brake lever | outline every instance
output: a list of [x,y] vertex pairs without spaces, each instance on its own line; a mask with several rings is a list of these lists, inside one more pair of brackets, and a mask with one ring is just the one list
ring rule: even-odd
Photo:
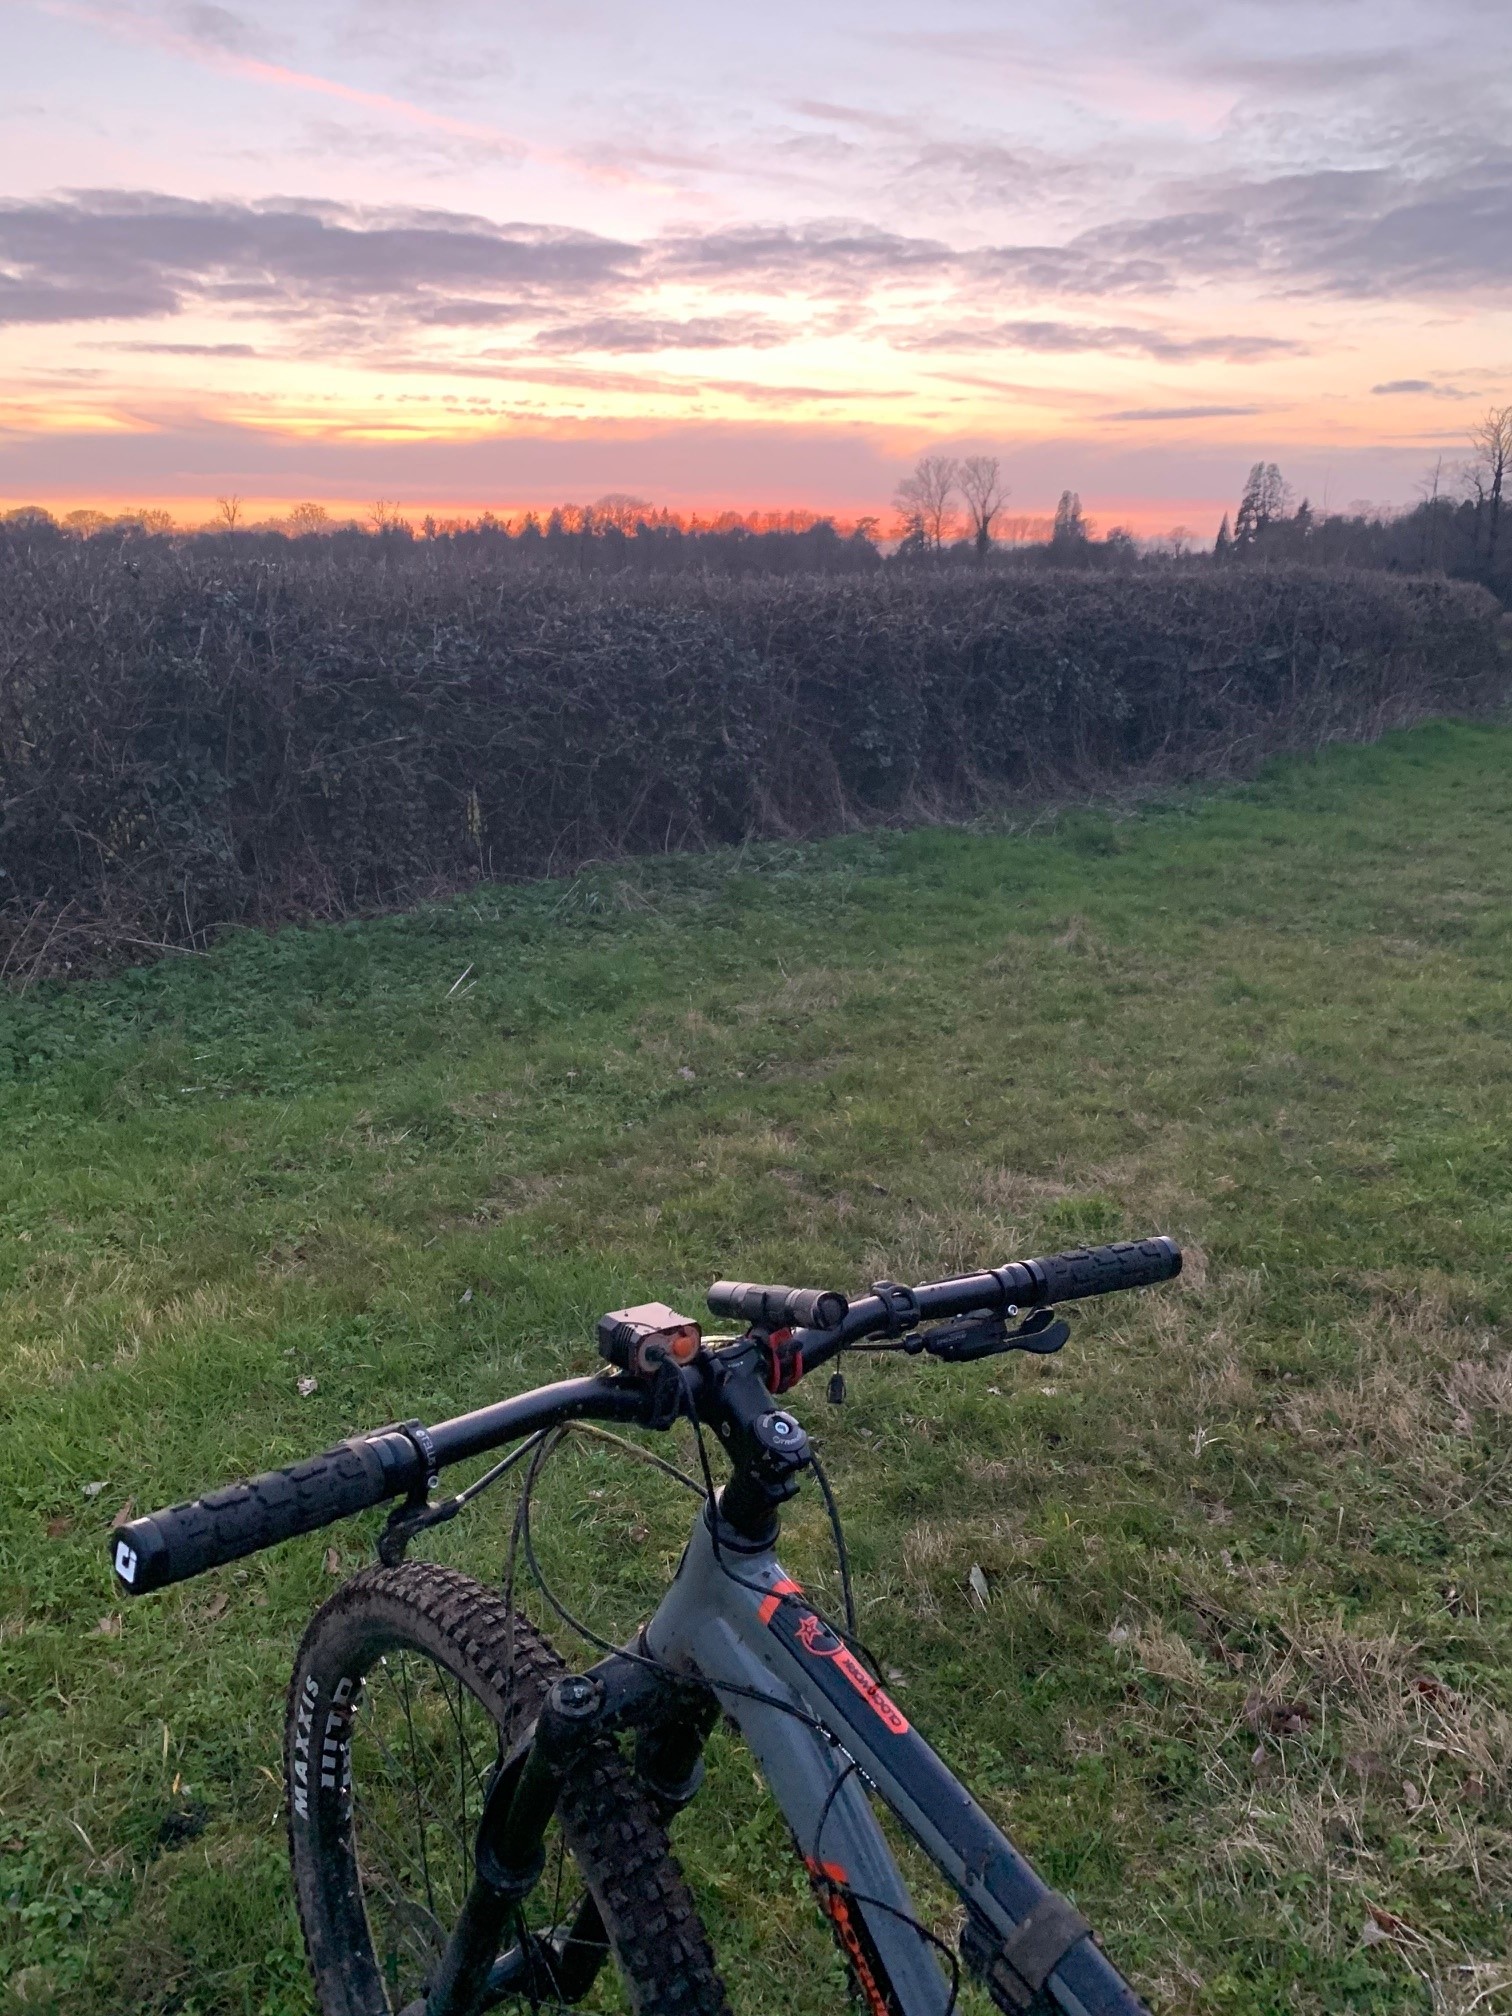
[[911,1352],[925,1351],[946,1363],[963,1363],[1020,1349],[1042,1356],[1059,1351],[1070,1337],[1069,1324],[1049,1307],[1033,1311],[1022,1324],[1010,1332],[1002,1314],[985,1314],[938,1326],[929,1331],[906,1339],[903,1347]]

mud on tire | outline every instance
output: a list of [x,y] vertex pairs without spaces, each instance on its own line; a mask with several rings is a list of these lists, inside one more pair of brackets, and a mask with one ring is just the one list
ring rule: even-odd
[[[489,1773],[566,1666],[526,1619],[510,1612],[496,1591],[445,1568],[417,1563],[362,1572],[335,1594],[313,1618],[300,1649],[289,1691],[285,1751],[290,1848],[299,1913],[322,2016],[394,2016],[423,1996],[425,1968],[449,1933],[470,1876],[470,1843]],[[558,1815],[555,1886],[592,1898],[617,1967],[625,2006],[639,2016],[730,2016],[709,1943],[659,1818],[615,1746],[607,1740],[593,1748],[564,1791]],[[382,1730],[383,1697],[390,1727],[408,1738],[415,1784],[407,1783],[393,1744]],[[419,1855],[406,1862],[396,1834],[412,1817]],[[546,1996],[536,2006],[561,2007]]]

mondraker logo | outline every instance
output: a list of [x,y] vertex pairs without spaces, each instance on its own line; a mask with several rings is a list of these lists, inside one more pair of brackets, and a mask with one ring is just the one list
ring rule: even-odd
[[120,1580],[130,1586],[135,1581],[138,1563],[137,1553],[124,1538],[117,1542],[115,1552],[114,1565],[115,1571]]
[[800,1619],[797,1629],[797,1636],[804,1649],[817,1657],[835,1657],[844,1649],[839,1638],[816,1613],[805,1613]]
[[781,1612],[774,1613],[772,1624],[784,1636],[790,1635],[796,1647],[814,1658],[828,1661],[863,1699],[890,1733],[899,1736],[908,1734],[910,1726],[902,1712],[827,1624],[812,1611],[801,1610],[795,1621],[780,1620]]

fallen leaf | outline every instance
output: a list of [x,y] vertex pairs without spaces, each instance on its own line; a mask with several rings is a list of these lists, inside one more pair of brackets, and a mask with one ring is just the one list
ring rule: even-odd
[[685,1081],[693,1082],[696,1078],[696,1074],[693,1069],[685,1065],[678,1067],[677,1075]]
[[973,1564],[969,1572],[968,1579],[970,1590],[978,1606],[985,1611],[989,1597],[989,1585],[985,1574],[979,1564]]
[[1416,1678],[1413,1683],[1413,1691],[1422,1697],[1434,1701],[1446,1701],[1452,1698],[1452,1690],[1436,1677],[1429,1675],[1423,1675]]
[[300,1397],[310,1397],[318,1391],[318,1379],[313,1376],[305,1376],[298,1379],[297,1388]]
[[1307,1703],[1300,1701],[1270,1701],[1258,1692],[1253,1692],[1245,1699],[1244,1718],[1247,1725],[1256,1732],[1265,1731],[1277,1735],[1295,1735],[1303,1733],[1312,1719],[1312,1710]]
[[1117,1622],[1109,1631],[1107,1635],[1107,1642],[1113,1646],[1118,1646],[1127,1642],[1132,1634],[1129,1626]]
[[63,1538],[72,1530],[74,1523],[72,1515],[58,1515],[48,1521],[45,1529],[47,1537],[54,1540]]
[[887,1681],[894,1685],[904,1684],[907,1677],[903,1670],[895,1667],[889,1667],[885,1669]]
[[1361,1942],[1366,1948],[1389,1942],[1389,1934],[1370,1918],[1363,1927]]
[[1356,1775],[1365,1780],[1380,1779],[1387,1775],[1387,1768],[1382,1758],[1376,1753],[1367,1751],[1347,1754],[1344,1760],[1346,1767]]
[[85,1497],[92,1500],[104,1492],[107,1487],[108,1480],[101,1480],[85,1483],[82,1487],[82,1492]]
[[122,1628],[122,1620],[119,1613],[111,1613],[100,1619],[90,1635],[98,1635],[104,1637],[120,1637]]
[[629,1537],[631,1541],[637,1544],[643,1543],[649,1536],[650,1528],[646,1525],[637,1521],[629,1530]]
[[470,1304],[473,1299],[473,1291],[470,1286],[463,1293],[459,1299],[460,1306],[465,1306]]
[[1257,1745],[1251,1754],[1250,1761],[1251,1767],[1257,1776],[1262,1776],[1268,1773],[1270,1766],[1270,1756],[1263,1743]]
[[1370,1922],[1365,1931],[1366,1943],[1379,1943],[1369,1937],[1371,1925],[1376,1928],[1379,1938],[1418,1940],[1421,1936],[1395,1913],[1367,1902],[1366,1906]]
[[212,1597],[200,1614],[203,1621],[213,1621],[225,1612],[229,1604],[229,1595],[222,1590]]
[[339,1550],[335,1546],[326,1548],[324,1558],[324,1572],[330,1576],[338,1576],[341,1571],[341,1558]]
[[1422,1796],[1419,1789],[1413,1781],[1405,1780],[1402,1786],[1402,1794],[1405,1805],[1409,1811],[1415,1811],[1422,1805]]
[[134,1514],[134,1499],[128,1498],[118,1510],[111,1523],[111,1530],[116,1530],[128,1523]]
[[1459,1796],[1463,1799],[1475,1801],[1483,1800],[1487,1794],[1484,1779],[1478,1774],[1471,1774],[1462,1780],[1459,1789]]

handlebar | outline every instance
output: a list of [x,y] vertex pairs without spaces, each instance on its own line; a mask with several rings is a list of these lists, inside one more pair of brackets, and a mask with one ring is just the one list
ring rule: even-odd
[[354,1438],[316,1457],[130,1521],[110,1534],[112,1566],[122,1594],[142,1595],[434,1484],[439,1469],[578,1417],[628,1422],[646,1418],[645,1389],[598,1377],[558,1382],[428,1429],[415,1421]]
[[712,1285],[706,1297],[710,1312],[773,1330],[793,1328],[832,1330],[844,1322],[850,1306],[845,1295],[832,1291],[807,1290],[720,1281]]
[[[401,1496],[424,1493],[441,1469],[578,1418],[667,1426],[675,1416],[654,1413],[652,1389],[639,1377],[600,1375],[536,1389],[427,1429],[417,1421],[388,1426],[292,1465],[133,1520],[110,1534],[112,1565],[121,1594],[148,1593]],[[791,1328],[796,1362],[807,1372],[868,1335],[900,1335],[922,1320],[1015,1308],[1027,1309],[1159,1283],[1181,1273],[1181,1251],[1169,1238],[1072,1251],[910,1289],[878,1282],[872,1294],[851,1304],[837,1292],[719,1282],[709,1291],[710,1308],[768,1329]],[[703,1414],[709,1388],[704,1359],[680,1370]]]
[[1028,1309],[1158,1284],[1181,1274],[1181,1249],[1166,1236],[1090,1249],[1083,1248],[906,1290],[889,1283],[876,1283],[873,1294],[851,1303],[843,1322],[830,1330],[803,1330],[791,1341],[801,1348],[805,1370],[811,1370],[865,1337],[900,1333],[922,1320],[941,1319],[977,1311]]

